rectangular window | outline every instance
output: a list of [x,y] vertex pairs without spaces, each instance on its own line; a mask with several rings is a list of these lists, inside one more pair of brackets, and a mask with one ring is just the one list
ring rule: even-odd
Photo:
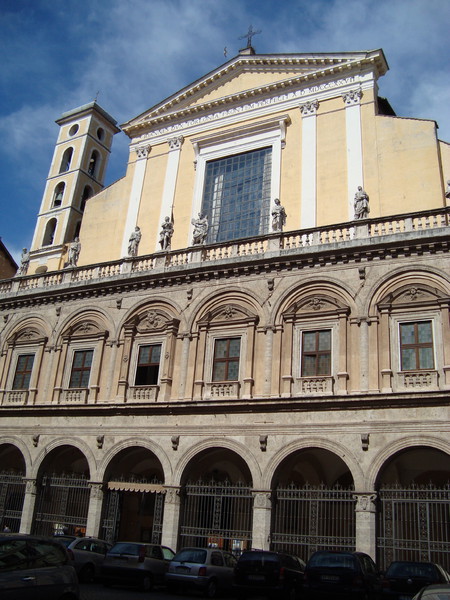
[[318,330],[316,331],[306,331],[302,333],[301,377],[322,376],[331,376],[331,330]]
[[86,388],[88,387],[93,355],[93,350],[80,350],[75,351],[74,356],[69,384],[69,388]]
[[221,242],[240,238],[260,235],[268,232],[269,224],[271,177],[272,147],[268,147],[206,162],[202,212],[208,217],[209,227],[207,242]]
[[400,341],[401,371],[416,370],[434,369],[433,340],[432,321],[421,321],[419,322],[400,323]]
[[237,338],[228,338],[215,340],[214,351],[213,372],[212,381],[238,381],[239,377],[239,370],[240,350],[241,340],[238,336]]
[[19,355],[18,358],[12,388],[14,390],[22,390],[29,389],[29,385],[34,361],[34,354],[26,354],[22,355]]
[[144,386],[157,385],[158,383],[159,370],[161,354],[161,344],[157,344],[153,345],[140,346],[139,350],[138,361],[136,372],[135,383],[136,386]]

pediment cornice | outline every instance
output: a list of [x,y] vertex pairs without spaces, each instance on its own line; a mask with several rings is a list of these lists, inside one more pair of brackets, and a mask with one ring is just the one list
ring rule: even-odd
[[[146,129],[157,127],[165,123],[187,119],[231,105],[236,105],[250,99],[282,93],[294,88],[307,87],[328,79],[346,79],[352,74],[359,74],[370,69],[376,78],[384,74],[388,68],[382,50],[368,52],[333,54],[264,55],[239,56],[144,113],[121,126],[127,135],[133,138]],[[260,71],[281,72],[288,70],[292,73],[289,77],[204,102],[191,103],[215,88],[218,84],[247,71],[255,72]]]

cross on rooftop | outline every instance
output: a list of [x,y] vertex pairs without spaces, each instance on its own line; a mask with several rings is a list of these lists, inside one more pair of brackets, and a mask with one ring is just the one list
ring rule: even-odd
[[250,48],[252,45],[252,37],[257,34],[261,34],[261,30],[254,31],[252,27],[252,25],[249,26],[248,32],[244,35],[239,37],[238,39],[243,39],[247,38],[247,46],[245,47]]

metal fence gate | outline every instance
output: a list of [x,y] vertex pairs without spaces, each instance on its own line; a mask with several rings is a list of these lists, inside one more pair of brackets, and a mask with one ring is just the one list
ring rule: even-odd
[[220,482],[213,481],[205,482],[201,480],[195,482],[187,482],[182,491],[182,501],[180,525],[180,547],[186,546],[203,547],[219,547],[233,552],[237,554],[243,550],[251,547],[253,500],[252,488],[245,483],[239,482],[235,484],[228,481]]
[[[151,542],[157,544],[161,544],[165,495],[165,491],[162,482],[155,479],[151,481],[132,479],[122,477],[113,482],[108,482],[104,499],[101,537],[110,543],[114,543],[120,537],[121,523],[126,524],[127,518],[140,523],[140,531],[131,536],[132,538],[139,537],[135,541]],[[135,495],[139,501],[138,511],[132,512],[126,501],[126,494]],[[131,539],[129,532],[125,539]],[[150,498],[152,502],[146,502]]]
[[392,560],[430,561],[439,563],[448,570],[450,566],[450,484],[438,487],[430,484],[425,486],[412,485],[409,489],[399,485],[383,486],[379,492],[379,507],[377,541],[378,561],[380,568],[385,569]]
[[17,532],[19,531],[26,486],[22,474],[18,474],[14,472],[0,471],[0,531],[8,529],[12,532]]
[[271,549],[290,553],[307,560],[314,551],[322,549],[345,550],[355,551],[355,501],[353,488],[343,488],[339,486],[328,488],[324,485],[313,486],[308,484],[297,486],[293,483],[286,487],[279,487],[273,491],[272,506]]
[[90,494],[89,482],[85,477],[79,474],[51,475],[45,474],[38,487],[32,533],[42,535],[51,535],[66,532],[73,535],[79,532],[85,532],[86,528]]

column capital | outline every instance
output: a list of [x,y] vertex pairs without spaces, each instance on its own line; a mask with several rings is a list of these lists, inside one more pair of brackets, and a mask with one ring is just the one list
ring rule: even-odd
[[342,95],[343,100],[346,105],[356,105],[360,103],[361,98],[363,94],[361,89],[355,89],[344,93]]
[[170,150],[177,150],[181,149],[181,147],[184,141],[184,137],[182,135],[168,139],[169,149]]
[[165,504],[179,505],[180,503],[180,490],[181,488],[177,486],[173,486],[171,487],[167,487],[165,488],[166,492],[165,497]]
[[147,158],[150,152],[151,148],[150,144],[145,146],[136,148],[136,150],[137,158],[140,159]]
[[317,99],[309,101],[305,103],[300,105],[300,110],[301,112],[303,117],[314,115],[316,115],[318,107],[319,107],[319,103]]
[[357,493],[353,494],[353,497],[356,502],[355,512],[368,512],[375,513],[376,511],[375,501],[377,498],[377,492],[363,492],[361,493]]
[[257,492],[252,492],[254,499],[254,508],[257,508],[270,510],[272,505],[271,498],[271,491],[259,491]]

